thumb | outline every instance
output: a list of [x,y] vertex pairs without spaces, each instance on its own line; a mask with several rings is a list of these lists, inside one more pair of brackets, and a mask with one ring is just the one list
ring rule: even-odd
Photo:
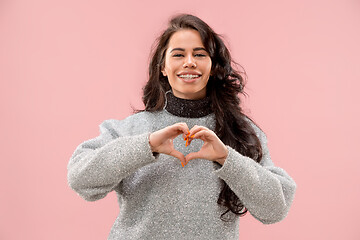
[[185,166],[186,164],[186,160],[184,155],[180,152],[176,150],[172,150],[174,151],[171,151],[169,155],[177,158],[181,161],[182,165]]

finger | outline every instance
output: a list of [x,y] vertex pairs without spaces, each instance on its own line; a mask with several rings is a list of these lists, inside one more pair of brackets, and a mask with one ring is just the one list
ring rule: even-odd
[[193,138],[198,139],[202,139],[200,140],[207,141],[212,140],[213,135],[212,134],[209,130],[201,130],[197,132],[193,135],[192,134]]
[[190,145],[193,140],[194,139],[190,137],[188,141],[188,145]]
[[202,158],[202,156],[201,152],[192,152],[185,156],[186,161],[186,165],[190,160],[198,158]]
[[184,141],[185,141],[189,139],[190,139],[190,133],[188,130],[186,134],[184,133],[183,132],[183,137]]
[[[191,130],[195,132],[191,133],[191,131],[184,139],[186,142],[186,146],[189,146],[191,144],[192,140],[193,140],[197,137],[195,137],[195,133],[203,131],[201,126],[199,126],[194,130],[195,129]],[[197,138],[199,138],[204,141],[204,139],[202,139],[199,137]],[[206,131],[205,129],[204,131]]]
[[187,124],[183,122],[179,122],[181,123],[177,123],[171,126],[174,130],[176,130],[178,134],[183,133],[183,135],[184,139],[187,133],[188,135],[189,130]]
[[194,135],[190,136],[190,132],[184,139],[185,143],[186,141],[185,145],[186,147],[189,146],[194,138]]
[[199,131],[205,127],[202,126],[194,125],[190,130],[190,134],[193,135],[194,133]]
[[203,126],[201,126],[195,125],[190,131],[190,136],[194,138],[194,136],[197,132],[204,131],[210,131],[211,133],[211,130]]
[[182,165],[185,166],[186,164],[186,160],[184,155],[180,152],[176,150],[174,150],[168,154],[170,155],[177,158],[181,161]]

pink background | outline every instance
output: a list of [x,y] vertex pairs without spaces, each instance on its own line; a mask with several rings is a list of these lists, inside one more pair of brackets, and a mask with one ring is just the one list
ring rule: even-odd
[[85,202],[67,186],[66,167],[71,154],[82,141],[95,137],[99,132],[98,126],[104,119],[115,118],[122,119],[131,113],[131,107],[142,108],[141,89],[147,79],[147,66],[152,43],[174,13],[186,12],[198,15],[219,33],[223,34],[235,60],[245,67],[248,75],[247,91],[250,96],[244,102],[246,112],[256,120],[268,135],[271,154],[275,164],[285,169],[297,182],[298,187],[293,205],[286,220],[274,225],[263,225],[249,215],[241,219],[240,232],[241,239],[360,239],[359,221],[360,207],[360,170],[359,145],[360,99],[360,2],[356,0],[310,0],[288,1],[277,0],[227,1],[138,1],[0,0],[0,105],[1,109],[0,216],[0,239],[105,239],[119,211],[114,192],[98,202]]

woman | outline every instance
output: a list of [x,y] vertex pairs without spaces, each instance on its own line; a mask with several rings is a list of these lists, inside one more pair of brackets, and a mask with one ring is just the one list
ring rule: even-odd
[[84,200],[93,201],[103,198],[113,190],[117,193],[120,208],[120,212],[107,239],[239,239],[239,217],[248,211],[262,223],[269,224],[280,221],[287,215],[295,194],[296,184],[284,170],[274,166],[269,155],[265,134],[241,110],[238,94],[243,92],[244,83],[240,73],[233,69],[230,54],[220,37],[203,21],[193,15],[178,15],[171,20],[168,27],[159,38],[149,66],[149,80],[144,89],[143,101],[146,109],[123,120],[106,120],[100,126],[100,135],[79,145],[73,154],[68,165],[68,183]]

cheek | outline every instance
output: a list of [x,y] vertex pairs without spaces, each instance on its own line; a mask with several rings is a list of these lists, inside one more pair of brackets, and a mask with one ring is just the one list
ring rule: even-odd
[[173,73],[174,69],[172,68],[174,68],[172,64],[167,62],[165,64],[165,68],[164,68],[167,74],[167,75],[171,75]]
[[206,74],[210,76],[211,70],[211,64],[210,64],[205,67],[206,71],[205,69]]
[[183,63],[184,62],[180,59],[172,58],[167,58],[165,62],[165,68],[167,68],[167,72],[168,70],[170,75],[170,71],[172,73],[177,72],[181,67],[182,69]]
[[212,63],[211,59],[208,59],[208,61],[204,63],[204,68],[206,72],[206,73],[210,75],[212,64]]

